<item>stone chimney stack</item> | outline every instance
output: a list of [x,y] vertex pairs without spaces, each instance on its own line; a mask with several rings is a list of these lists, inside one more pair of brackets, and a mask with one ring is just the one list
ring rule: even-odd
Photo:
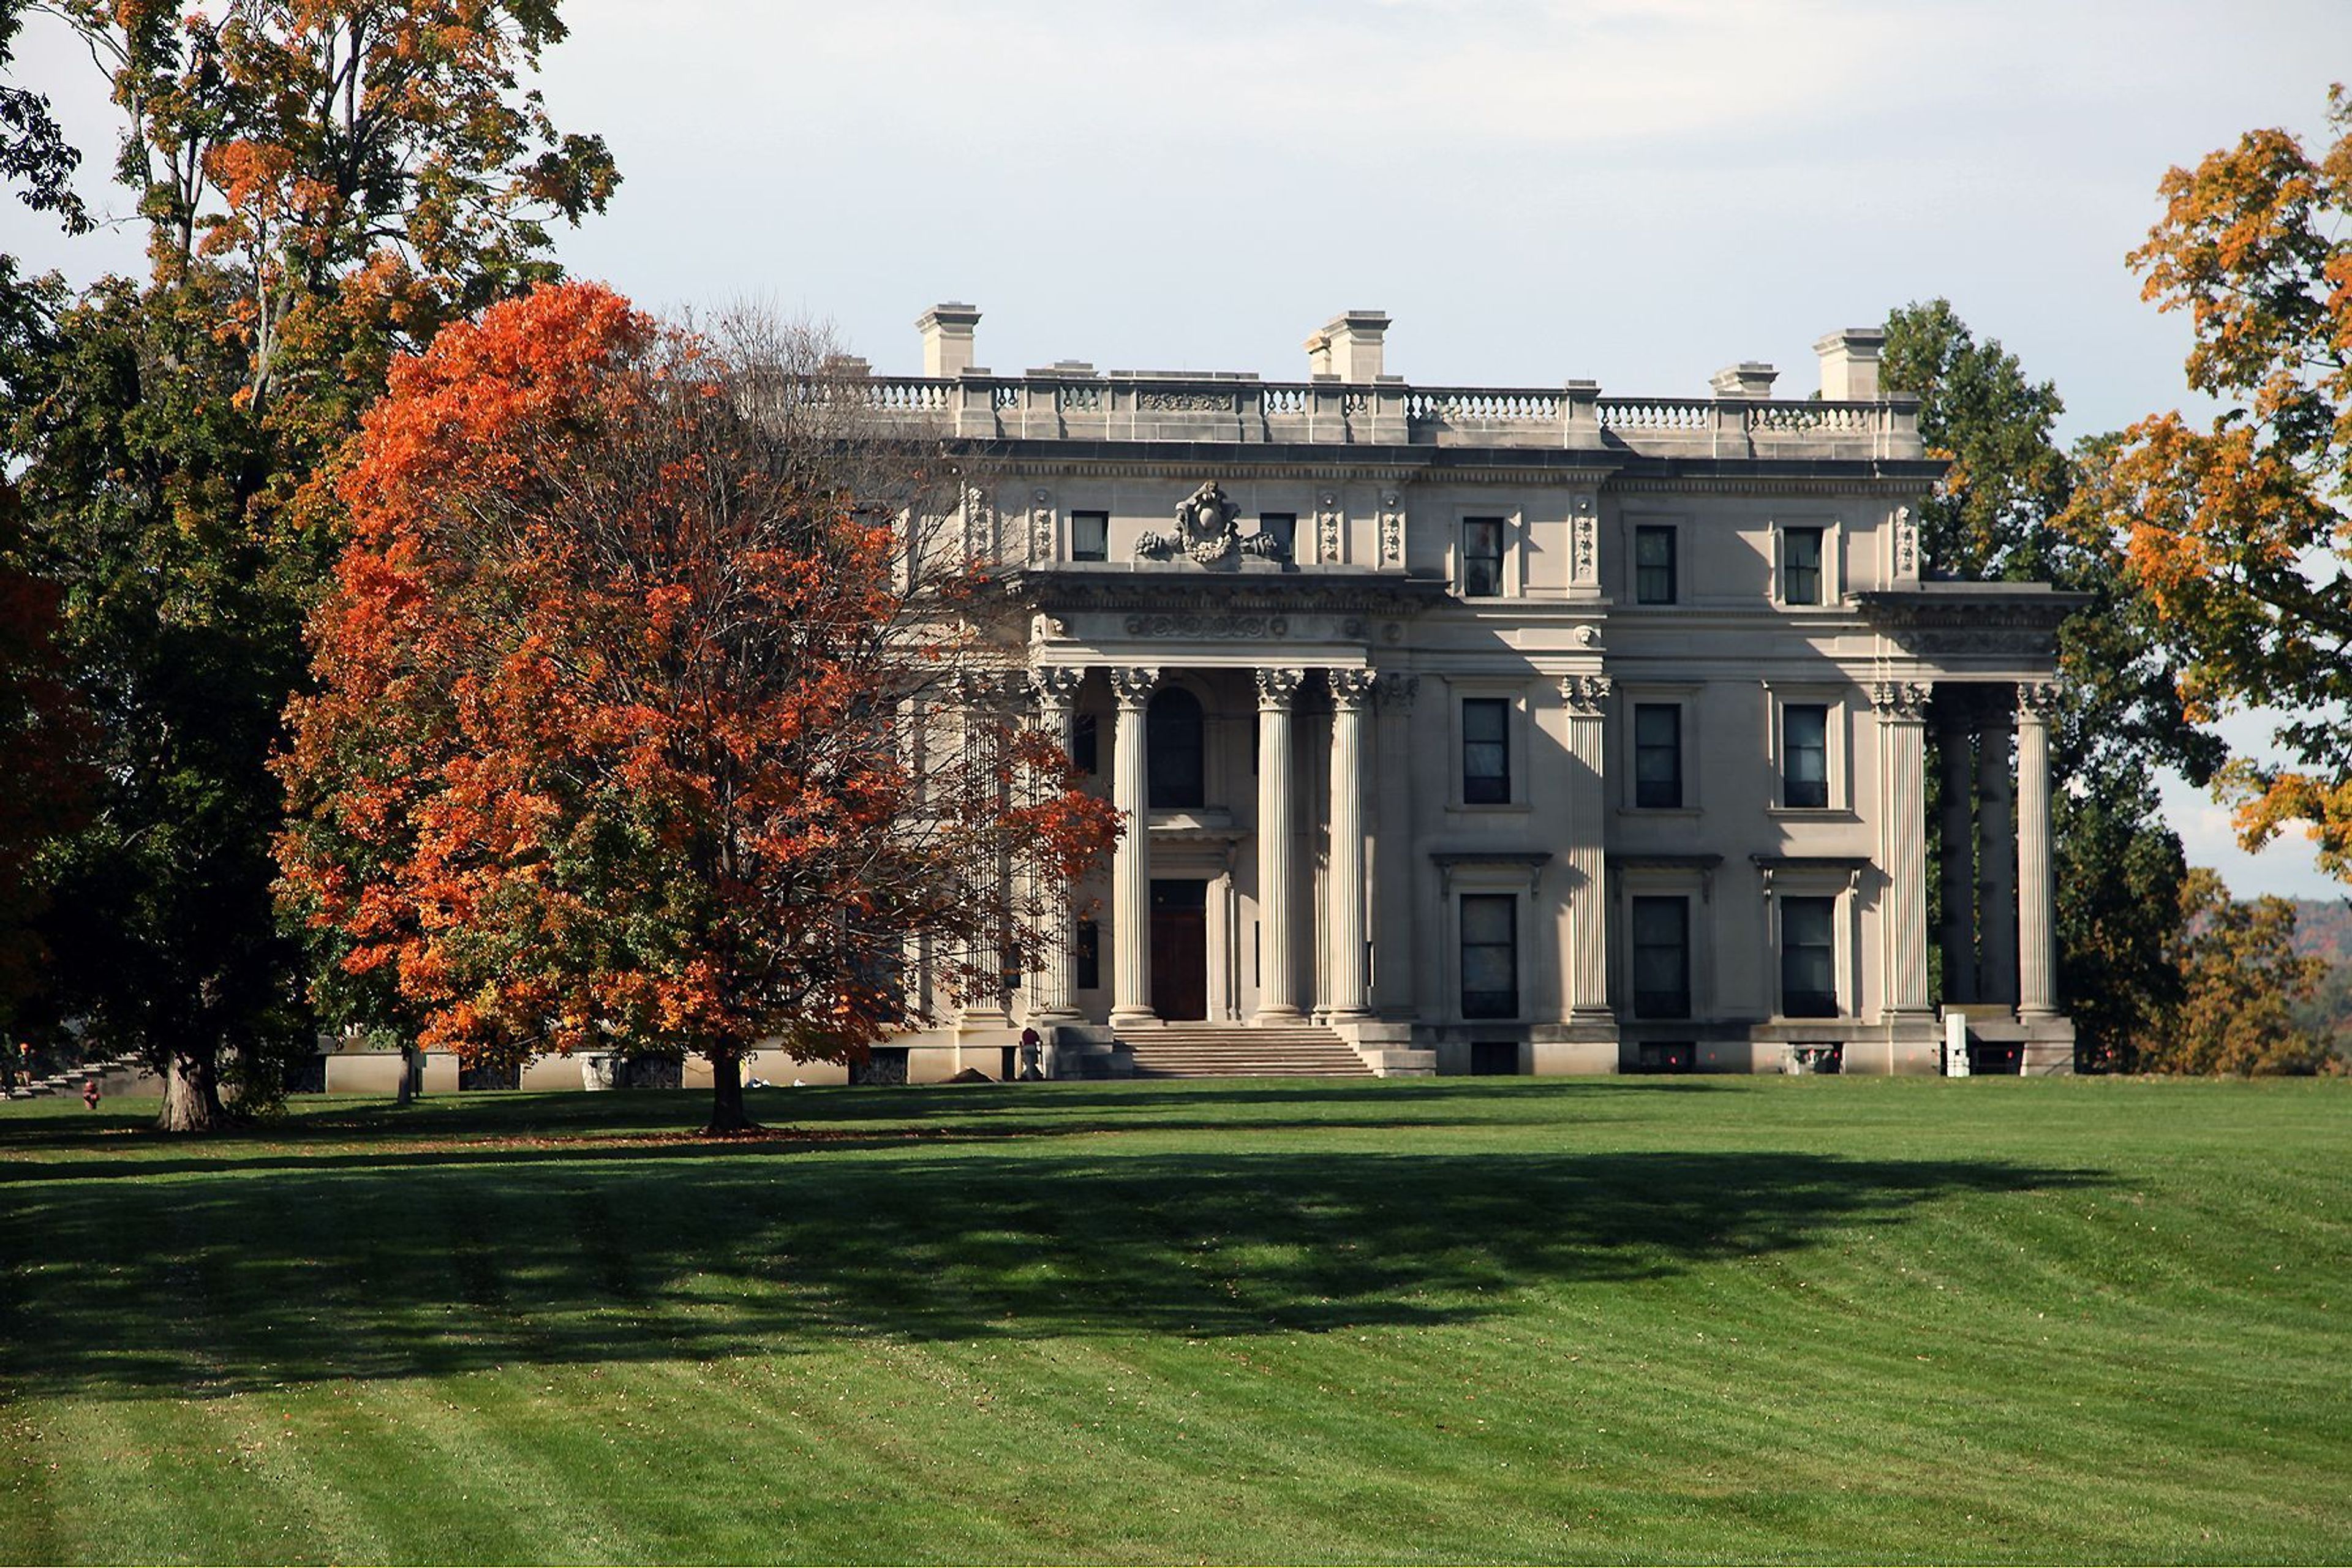
[[969,304],[950,301],[940,303],[919,318],[917,324],[924,343],[924,376],[949,380],[973,367],[975,346],[975,328],[982,312]]
[[1813,345],[1820,361],[1822,398],[1832,401],[1874,401],[1881,398],[1880,366],[1885,333],[1877,328],[1851,328],[1824,336]]
[[1335,375],[1345,383],[1370,383],[1384,374],[1384,335],[1391,318],[1378,310],[1354,310],[1340,314],[1306,340],[1311,376]]
[[1709,384],[1717,397],[1760,400],[1769,399],[1777,374],[1774,365],[1762,362],[1742,362],[1715,373]]

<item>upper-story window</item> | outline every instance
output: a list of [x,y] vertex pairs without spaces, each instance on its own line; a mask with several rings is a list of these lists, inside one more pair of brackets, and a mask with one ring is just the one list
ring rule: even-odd
[[1676,602],[1677,531],[1670,526],[1639,526],[1634,529],[1634,601],[1641,605],[1670,605]]
[[1078,562],[1107,562],[1108,556],[1108,514],[1101,511],[1073,511],[1071,515],[1071,560]]
[[1509,704],[1505,699],[1471,698],[1463,700],[1461,710],[1463,757],[1462,801],[1466,805],[1497,805],[1510,803],[1511,790],[1508,726]]
[[1816,605],[1823,603],[1823,564],[1824,530],[1817,526],[1788,528],[1781,532],[1780,598],[1784,604],[1793,605]]
[[1462,592],[1465,597],[1498,597],[1503,592],[1506,520],[1498,517],[1467,517],[1462,521]]
[[1202,709],[1197,698],[1181,687],[1165,687],[1152,698],[1148,710],[1146,734],[1149,756],[1148,805],[1153,809],[1198,807],[1203,805],[1205,764]]
[[1673,703],[1637,703],[1634,707],[1635,806],[1648,808],[1680,808],[1684,803],[1680,705]]
[[1258,525],[1259,532],[1268,537],[1272,542],[1276,560],[1294,561],[1297,514],[1286,512],[1266,512],[1261,514]]
[[1790,704],[1782,710],[1783,742],[1783,805],[1794,808],[1824,808],[1830,805],[1829,708],[1826,704]]

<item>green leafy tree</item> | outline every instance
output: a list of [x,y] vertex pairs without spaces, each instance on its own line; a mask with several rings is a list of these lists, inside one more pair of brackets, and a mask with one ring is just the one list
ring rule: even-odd
[[2219,743],[2189,725],[2167,667],[2142,629],[2147,614],[2113,551],[2060,529],[2084,464],[2104,463],[2113,441],[2092,440],[2071,456],[2055,443],[2054,426],[2064,406],[2053,383],[2032,381],[1997,339],[1979,340],[1945,300],[1902,307],[1889,316],[1883,373],[1887,383],[1921,397],[1920,427],[1927,447],[1951,465],[1937,493],[1919,509],[1928,565],[1945,577],[1979,580],[2044,580],[2090,598],[2060,629],[2057,670],[2063,702],[2052,733],[2053,774],[2066,784],[2054,796],[2060,981],[2086,1063],[2118,1061],[2177,1004],[2181,991],[2170,953],[2187,869],[2179,839],[2160,820],[2150,773],[2168,765],[2201,783],[2220,762]]
[[61,0],[57,5],[106,67],[125,124],[116,167],[148,227],[150,274],[143,285],[109,279],[54,314],[47,351],[26,363],[6,435],[35,556],[63,590],[62,641],[73,676],[104,726],[103,787],[91,825],[59,854],[64,886],[48,922],[62,1003],[111,1044],[145,1050],[167,1078],[163,1126],[195,1131],[219,1122],[225,1078],[259,1097],[273,1090],[288,1052],[309,1048],[302,949],[278,927],[270,889],[283,800],[267,763],[284,743],[282,711],[307,679],[300,629],[341,542],[331,486],[311,484],[382,390],[389,363],[467,310],[553,274],[549,226],[601,209],[618,178],[596,139],[559,135],[520,79],[564,33],[550,0],[251,0],[201,9],[142,0]]
[[2270,896],[2242,903],[2231,899],[2218,875],[2201,867],[2191,871],[2181,891],[2182,924],[2173,950],[2183,989],[2183,1000],[2162,1034],[2143,1043],[2135,1064],[2150,1070],[2186,1073],[2307,1074],[2321,1070],[2332,1058],[2318,1033],[2295,1022],[2294,1008],[2309,998],[2326,970],[2321,960],[2298,956],[2294,946],[2296,912],[2291,900]]

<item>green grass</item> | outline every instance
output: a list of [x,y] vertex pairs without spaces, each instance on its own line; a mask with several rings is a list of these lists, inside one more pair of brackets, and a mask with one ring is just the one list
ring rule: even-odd
[[1697,1079],[777,1090],[754,1095],[756,1115],[806,1134],[721,1149],[666,1138],[704,1109],[695,1096],[572,1095],[310,1105],[260,1139],[174,1143],[137,1131],[149,1106],[11,1105],[0,1116],[0,1555],[11,1560],[1532,1560],[2342,1561],[2352,1557],[2351,1082]]

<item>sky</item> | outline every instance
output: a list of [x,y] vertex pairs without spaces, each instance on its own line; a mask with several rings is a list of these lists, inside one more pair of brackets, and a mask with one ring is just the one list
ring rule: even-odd
[[[2069,440],[2182,404],[2186,326],[2143,303],[2124,259],[2157,216],[2156,182],[2252,127],[2281,125],[2318,142],[2329,80],[2352,77],[2352,4],[2345,0],[565,0],[571,38],[546,56],[540,82],[560,127],[604,135],[625,181],[607,214],[558,240],[565,265],[666,311],[751,302],[829,323],[881,373],[919,371],[916,315],[947,299],[980,307],[979,363],[1006,373],[1074,357],[1105,369],[1229,369],[1303,377],[1305,334],[1344,308],[1389,310],[1388,370],[1425,384],[1537,385],[1591,377],[1611,395],[1703,395],[1711,373],[1740,359],[1776,363],[1784,396],[1814,389],[1816,338],[1937,295],[2062,393]],[[2165,801],[2195,863],[2216,866],[2237,892],[2338,896],[2298,837],[2251,858],[2234,848],[2226,810],[2175,780]],[[119,214],[122,195],[101,184],[113,125],[95,68],[43,17],[20,40],[17,79],[55,94],[95,197]],[[138,262],[130,227],[70,242],[12,203],[0,212],[0,247],[79,279]]]

